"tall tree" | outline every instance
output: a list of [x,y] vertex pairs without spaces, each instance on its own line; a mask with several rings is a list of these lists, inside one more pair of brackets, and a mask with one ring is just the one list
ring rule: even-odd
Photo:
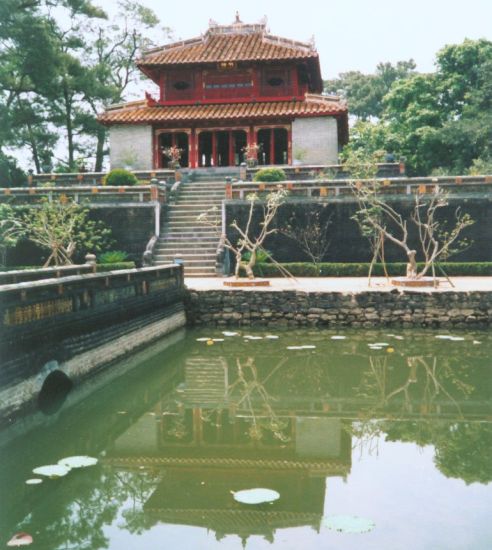
[[350,104],[350,113],[363,120],[381,117],[383,110],[383,98],[388,92],[395,81],[407,78],[413,74],[416,67],[415,62],[411,59],[407,61],[399,61],[394,65],[388,62],[378,64],[374,74],[364,74],[358,71],[350,71],[342,74],[336,79],[325,81],[325,91],[329,93],[343,93],[347,98]]

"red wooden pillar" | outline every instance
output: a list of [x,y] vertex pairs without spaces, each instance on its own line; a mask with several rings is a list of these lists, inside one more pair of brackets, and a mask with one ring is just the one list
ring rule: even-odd
[[211,164],[215,167],[217,166],[217,139],[216,132],[212,130],[212,160]]
[[270,164],[273,165],[275,164],[275,139],[274,128],[273,128],[269,131],[271,132],[270,137]]
[[189,144],[188,142],[189,150],[188,156],[189,158],[189,166],[190,168],[194,168],[196,167],[195,162],[196,158],[195,151],[195,134],[193,128],[188,135]]
[[233,130],[229,131],[229,166],[234,166],[235,164],[234,154],[235,150],[233,134]]
[[153,167],[157,169],[162,167],[161,166],[161,161],[162,161],[159,148],[159,140],[160,142],[159,136],[154,131],[153,138]]
[[287,131],[288,133],[287,137],[288,149],[288,157],[287,161],[290,166],[292,163],[292,126],[290,125]]
[[291,87],[292,85],[293,95],[296,97],[300,96],[299,95],[299,88],[297,74],[297,69],[294,65],[291,69],[290,73]]

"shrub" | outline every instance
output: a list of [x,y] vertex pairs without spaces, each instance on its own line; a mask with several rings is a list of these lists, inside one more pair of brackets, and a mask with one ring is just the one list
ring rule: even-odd
[[[369,263],[321,263],[317,265],[310,263],[300,263],[286,263],[280,264],[285,268],[294,276],[301,277],[364,277],[368,275]],[[441,266],[445,273],[450,276],[488,276],[492,275],[492,262],[444,262],[436,265],[436,275],[442,278],[443,274],[437,266]],[[282,276],[274,264],[264,263],[258,263],[256,269],[259,276],[266,277],[271,277]],[[399,263],[395,262],[386,264],[387,271],[390,276],[404,276],[406,272],[406,263]],[[381,263],[374,264],[373,273],[374,276],[384,276],[384,269]]]
[[264,169],[260,169],[255,175],[252,181],[263,182],[277,182],[286,180],[286,176],[285,172],[281,169],[277,168],[266,168]]
[[131,261],[125,261],[127,262],[122,262],[102,264],[97,263],[96,268],[96,272],[102,272],[119,270],[128,269],[132,269],[136,267],[135,262]]
[[103,185],[116,186],[135,185],[139,182],[135,175],[127,170],[123,169],[112,169],[103,179]]
[[119,263],[124,262],[128,259],[128,254],[123,251],[109,251],[105,252],[98,256],[97,260],[99,264]]

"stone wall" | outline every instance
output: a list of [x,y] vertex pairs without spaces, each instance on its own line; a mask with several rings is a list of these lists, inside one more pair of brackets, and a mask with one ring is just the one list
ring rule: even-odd
[[[89,219],[96,221],[102,221],[111,231],[113,242],[111,249],[127,252],[129,259],[140,265],[143,253],[150,238],[154,235],[155,227],[155,204],[144,204],[140,206],[113,206],[92,208],[88,205]],[[42,266],[49,255],[48,249],[42,249],[30,241],[21,239],[17,245],[7,251],[7,266]],[[86,251],[82,250],[76,251],[74,258],[75,263],[84,263]]]
[[[329,247],[323,260],[327,262],[370,262],[372,255],[368,240],[362,236],[359,227],[353,217],[357,209],[356,202],[352,198],[321,200],[290,200],[280,208],[275,222],[278,228],[285,226],[294,214],[298,220],[307,220],[318,210],[321,221],[330,220],[328,231]],[[445,224],[452,224],[457,209],[470,215],[475,222],[462,233],[469,245],[460,253],[452,256],[450,260],[463,262],[492,261],[492,246],[490,246],[490,235],[492,235],[492,200],[487,193],[482,196],[450,196],[448,206],[441,209],[438,219],[447,220]],[[294,240],[287,238],[279,232],[268,237],[264,247],[272,253],[276,261],[283,262],[311,261]],[[233,241],[238,236],[230,226],[232,220],[236,220],[241,228],[246,223],[249,206],[248,201],[229,201],[226,206],[226,225],[229,238]],[[414,205],[414,200],[412,196],[403,195],[390,198],[392,206],[405,217],[409,217]],[[400,248],[386,240],[385,249],[385,257],[387,262],[406,262],[407,258]],[[418,250],[418,259],[421,260],[419,241],[411,223],[409,246]],[[261,219],[261,210],[258,208],[255,214],[255,223],[257,227]]]
[[162,266],[139,270],[135,269],[99,274],[72,276],[0,286],[0,353],[2,360],[0,367],[0,423],[23,412],[35,410],[36,402],[46,381],[54,372],[74,385],[132,351],[184,325],[185,319],[183,300],[183,269],[178,266]]
[[111,169],[118,168],[125,168],[130,165],[132,170],[152,170],[153,165],[152,128],[150,125],[115,125],[110,128],[110,163]]
[[304,152],[302,162],[306,164],[336,164],[338,161],[338,137],[337,122],[334,117],[312,117],[308,118],[298,118],[293,121],[292,126],[292,150],[293,158],[296,159],[296,153]]
[[364,327],[386,326],[413,327],[455,327],[490,326],[492,318],[492,292],[426,291],[369,291],[360,293],[285,291],[248,290],[244,291],[237,290],[190,291],[187,300],[187,319],[189,325],[226,326],[341,326]]

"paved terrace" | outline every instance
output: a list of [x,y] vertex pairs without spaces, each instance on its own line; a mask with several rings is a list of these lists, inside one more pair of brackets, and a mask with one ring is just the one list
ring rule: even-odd
[[[233,288],[224,286],[223,282],[235,278],[195,278],[187,277],[184,284],[191,290],[204,291],[208,290],[241,291],[253,291],[251,292],[294,290],[309,292],[333,292],[354,293],[390,291],[398,287],[388,284],[385,278],[380,277],[372,278],[370,288],[367,277],[325,278],[304,278],[300,277],[295,279],[281,278],[270,278],[270,287],[239,287]],[[405,288],[404,291],[419,292],[436,292],[440,293],[448,291],[469,292],[482,291],[492,291],[492,277],[452,277],[451,281],[455,285],[454,289],[445,279],[440,278],[441,284],[437,289],[431,288]]]

